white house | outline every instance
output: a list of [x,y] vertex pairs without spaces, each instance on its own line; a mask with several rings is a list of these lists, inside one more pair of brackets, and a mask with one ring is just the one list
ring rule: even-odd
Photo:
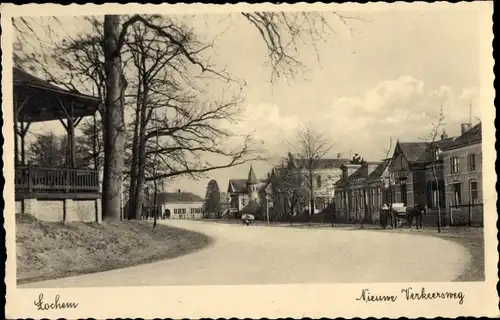
[[160,206],[160,213],[161,217],[169,219],[203,219],[203,211],[204,201],[201,197],[189,192],[182,192],[179,190],[175,193],[168,193],[164,192],[158,194],[156,203]]

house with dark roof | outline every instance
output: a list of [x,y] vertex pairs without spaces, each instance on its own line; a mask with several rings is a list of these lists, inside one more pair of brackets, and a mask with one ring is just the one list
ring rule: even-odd
[[388,198],[385,187],[385,181],[389,174],[388,167],[391,159],[387,159],[377,162],[365,162],[362,164],[347,164],[342,166],[342,177],[335,185],[335,203],[337,220],[342,221],[357,221],[374,222],[379,220],[379,215],[380,209],[385,202],[386,204]]
[[175,219],[203,219],[203,213],[204,199],[190,192],[184,192],[179,190],[176,192],[162,192],[156,195],[156,204],[160,210],[160,215],[162,218]]
[[227,193],[229,200],[229,212],[231,216],[238,217],[244,213],[252,214],[257,217],[263,217],[265,214],[268,197],[268,193],[270,193],[270,180],[268,176],[266,179],[257,179],[256,175],[252,166],[250,166],[247,179],[230,179],[228,185]]
[[445,199],[445,192],[443,172],[443,159],[442,150],[452,144],[455,139],[454,137],[449,137],[444,130],[439,139],[434,142],[402,142],[398,140],[389,167],[391,178],[390,185],[392,198],[390,203],[403,203],[405,206],[412,207],[418,204],[425,206],[430,209],[430,212],[438,208],[444,209],[446,204]]
[[455,217],[449,217],[454,219],[456,224],[460,220],[468,220],[468,216],[469,204],[471,205],[471,219],[478,223],[482,223],[482,205],[483,201],[482,186],[482,135],[481,122],[473,126],[466,124],[462,124],[461,129],[461,135],[456,138],[452,142],[442,149],[443,167],[444,185],[446,201],[449,206],[455,207],[453,210]]

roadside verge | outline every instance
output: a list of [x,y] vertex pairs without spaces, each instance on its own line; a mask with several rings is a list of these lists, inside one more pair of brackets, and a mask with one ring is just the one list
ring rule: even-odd
[[26,215],[16,215],[16,249],[17,271],[17,284],[21,284],[123,268],[156,261],[173,258],[205,248],[214,241],[209,236],[196,232],[159,224],[153,231],[151,222],[143,221],[102,222],[102,224],[73,222],[69,223],[43,222]]

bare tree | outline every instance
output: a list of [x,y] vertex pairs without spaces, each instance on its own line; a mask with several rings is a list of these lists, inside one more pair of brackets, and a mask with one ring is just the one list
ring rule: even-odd
[[309,224],[311,225],[311,220],[315,207],[315,189],[314,180],[317,176],[318,171],[321,167],[321,162],[333,147],[325,135],[305,126],[298,128],[296,140],[294,143],[287,143],[291,150],[295,150],[292,155],[296,164],[300,169],[304,177],[304,182],[308,190],[309,196],[309,212],[308,210]]
[[285,159],[281,165],[274,168],[271,174],[271,180],[273,209],[276,215],[287,216],[291,226],[293,223],[293,217],[296,211],[303,207],[308,200],[308,192],[305,187],[304,176],[300,169],[287,159]]
[[444,104],[441,104],[438,115],[434,116],[427,114],[430,124],[431,128],[430,133],[425,137],[424,135],[423,139],[429,143],[430,147],[431,155],[430,154],[432,172],[433,178],[436,185],[437,195],[437,202],[438,220],[437,224],[438,232],[441,233],[441,206],[440,185],[437,172],[437,164],[439,160],[439,152],[440,148],[437,142],[439,133],[445,125]]
[[[101,82],[100,88],[104,88],[101,93],[104,101],[103,115],[104,125],[104,149],[103,216],[107,219],[115,220],[120,218],[121,205],[120,192],[124,168],[125,127],[124,116],[124,100],[127,83],[123,74],[124,66],[122,57],[123,51],[129,32],[129,28],[139,23],[170,42],[189,63],[198,67],[202,73],[211,73],[224,78],[225,74],[221,72],[215,72],[209,65],[197,59],[196,52],[189,51],[179,37],[184,26],[180,26],[170,19],[157,15],[146,16],[140,15],[127,16],[105,15],[103,25],[101,42],[103,54],[104,73],[92,73]],[[311,40],[311,44],[315,46],[316,41],[321,40],[327,29],[333,31],[323,13],[313,12],[288,13],[282,12],[255,12],[242,14],[260,33],[267,47],[273,73],[280,77],[286,69],[292,76],[301,63],[293,53],[298,51],[299,46],[307,39]],[[242,151],[233,152],[217,149],[216,153],[232,158],[226,165],[216,166],[211,165],[199,166],[193,169],[188,166],[186,157],[175,156],[175,162],[183,164],[183,169],[177,171],[172,169],[169,161],[161,160],[165,165],[165,171],[158,177],[162,179],[181,174],[187,174],[194,175],[218,168],[222,168],[243,163],[245,156],[251,148],[246,140]],[[34,34],[29,22],[25,19],[19,19],[15,25],[16,29],[20,31],[19,24],[25,25]],[[347,17],[337,13],[332,14],[345,24],[348,19],[356,19],[353,17]],[[161,131],[152,134],[162,136]],[[149,177],[145,180],[156,180],[156,178]],[[23,59],[16,59],[21,63]],[[175,149],[169,151],[174,154]],[[193,147],[189,145],[188,150]]]
[[[393,186],[391,181],[392,181],[391,177],[390,176],[387,182],[387,186],[385,188],[385,192],[386,192],[385,196],[389,198],[389,201],[388,206],[389,212],[381,212],[380,218],[381,220],[381,224],[382,228],[386,228],[387,224],[388,213],[392,214],[391,215],[391,226],[393,226],[395,220],[394,213],[392,210],[392,190]],[[384,150],[385,157],[384,160],[385,160],[389,159],[390,153],[392,149],[392,145],[393,141],[391,136],[389,140],[389,145],[387,149]],[[387,165],[390,166],[390,163]],[[384,181],[384,185],[385,187],[385,183]],[[384,198],[384,202],[385,204],[385,200]]]

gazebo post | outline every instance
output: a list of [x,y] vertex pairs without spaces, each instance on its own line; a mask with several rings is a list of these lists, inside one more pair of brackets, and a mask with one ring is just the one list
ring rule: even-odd
[[20,128],[21,146],[21,162],[23,165],[26,164],[25,153],[25,137],[28,131],[31,122],[26,122],[26,126],[25,127],[24,122],[21,121],[20,124]]
[[23,136],[24,130],[24,123],[22,122],[20,122],[21,146],[21,162],[24,166],[25,162],[26,164],[25,159],[25,147],[24,134]]
[[96,114],[94,114],[93,117],[93,136],[94,134],[93,141],[93,145],[94,163],[94,169],[98,170],[98,164],[97,145],[97,127]]
[[75,155],[75,147],[74,149],[75,142],[74,127],[75,129],[74,116],[74,108],[73,101],[71,101],[70,104],[70,110],[68,120],[68,140],[70,156],[70,167],[73,168],[75,167],[76,158]]

